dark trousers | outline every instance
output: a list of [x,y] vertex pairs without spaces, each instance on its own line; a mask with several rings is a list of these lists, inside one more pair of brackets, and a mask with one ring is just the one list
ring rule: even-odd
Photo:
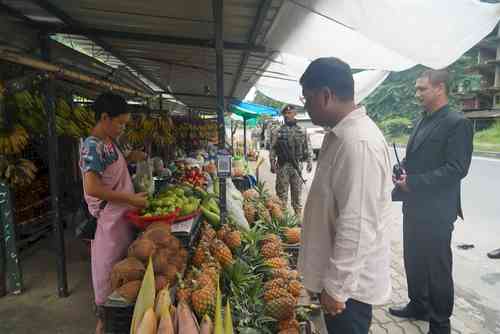
[[405,217],[403,228],[404,250],[404,257],[410,302],[409,307],[421,315],[428,315],[430,319],[430,334],[449,334],[451,331],[449,319],[453,312],[454,296],[454,290],[452,274],[452,261],[451,240],[453,228],[453,223],[433,222],[422,222]]
[[370,328],[372,317],[372,305],[367,304],[351,299],[346,302],[346,308],[340,315],[332,316],[329,314],[325,314],[325,321],[327,328],[329,334],[368,334]]

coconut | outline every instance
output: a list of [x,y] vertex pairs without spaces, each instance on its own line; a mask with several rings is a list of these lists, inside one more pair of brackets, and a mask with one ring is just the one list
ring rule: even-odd
[[127,283],[120,287],[117,291],[118,294],[130,303],[134,303],[137,298],[142,282],[141,280],[136,280]]
[[156,246],[154,242],[148,239],[136,239],[128,249],[128,257],[134,257],[140,260],[144,263],[147,262],[150,256],[153,256],[156,250]]
[[111,277],[111,286],[113,291],[119,288],[126,283],[137,280],[142,280],[145,272],[145,267],[142,262],[135,258],[127,258],[115,264],[112,270]]
[[164,248],[158,250],[153,258],[153,264],[154,272],[157,274],[163,274],[166,270],[167,267],[172,261],[173,254],[170,249]]
[[150,231],[155,229],[159,229],[164,230],[164,231],[169,233],[171,232],[171,228],[170,225],[160,221],[158,222],[154,222],[149,225],[146,229],[146,231]]
[[176,238],[172,236],[170,232],[165,230],[165,229],[160,228],[156,228],[147,231],[144,233],[142,238],[147,239],[148,239],[154,242],[157,247],[160,248],[166,247],[170,244],[172,239]]

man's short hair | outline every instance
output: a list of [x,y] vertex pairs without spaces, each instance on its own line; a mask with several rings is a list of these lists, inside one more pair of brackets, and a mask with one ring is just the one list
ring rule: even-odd
[[303,88],[311,90],[318,89],[324,87],[330,88],[339,99],[346,101],[354,100],[354,82],[352,72],[350,66],[346,63],[339,59],[334,57],[328,57],[324,58],[319,58],[313,61],[308,67],[300,79],[300,83]]
[[444,84],[446,93],[450,92],[449,91],[449,74],[447,70],[446,69],[432,70],[434,69],[430,69],[423,71],[419,78],[428,78],[430,82],[433,86],[435,86],[442,83]]
[[105,92],[98,96],[94,102],[93,107],[95,114],[96,122],[99,122],[103,113],[107,113],[110,118],[114,118],[119,116],[130,112],[128,109],[126,100],[121,96],[117,94],[110,92]]

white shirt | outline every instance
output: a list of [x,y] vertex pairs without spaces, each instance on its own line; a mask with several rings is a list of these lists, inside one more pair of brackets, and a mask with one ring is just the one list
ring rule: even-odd
[[304,277],[304,284],[307,289],[318,293],[324,290],[337,301],[344,302],[350,298],[373,305],[384,303],[391,295],[390,259],[390,242],[389,229],[394,220],[391,213],[392,172],[388,146],[381,132],[372,120],[367,116],[365,108],[361,107],[348,115],[326,135],[320,152],[318,164],[305,207],[301,249],[299,257],[299,269]]

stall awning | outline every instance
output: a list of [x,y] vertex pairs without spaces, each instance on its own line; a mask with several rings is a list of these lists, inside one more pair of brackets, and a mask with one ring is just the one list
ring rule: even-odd
[[278,109],[253,103],[245,102],[238,100],[233,100],[229,105],[229,111],[237,115],[242,117],[246,120],[251,119],[256,119],[263,116],[278,116],[280,113]]

